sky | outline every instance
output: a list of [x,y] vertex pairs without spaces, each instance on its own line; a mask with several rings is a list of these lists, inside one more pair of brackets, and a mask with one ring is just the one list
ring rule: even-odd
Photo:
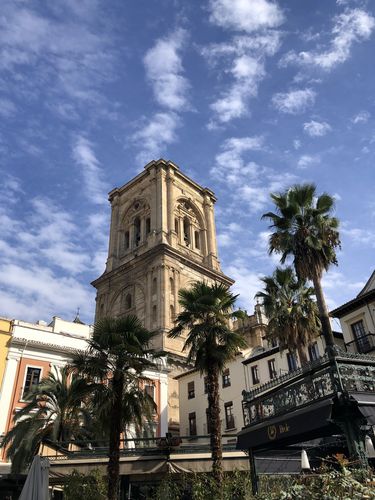
[[330,309],[351,299],[361,290],[374,268],[375,242],[375,64],[375,2],[363,0],[208,0],[204,1],[160,0],[2,0],[0,31],[0,315],[29,321],[48,320],[54,315],[73,320],[79,306],[82,320],[94,321],[95,290],[89,283],[103,273],[107,254],[110,211],[106,193],[132,179],[152,159],[164,158],[172,161],[197,182],[212,189],[217,196],[216,219],[221,269],[236,281],[233,291],[240,294],[238,304],[252,313],[255,293],[261,289],[260,277],[273,272],[279,258],[267,254],[268,224],[260,216],[273,208],[269,193],[279,192],[296,183],[314,182],[318,193],[327,192],[335,197],[335,214],[339,218],[342,247],[338,254],[339,265],[328,272],[323,283]]

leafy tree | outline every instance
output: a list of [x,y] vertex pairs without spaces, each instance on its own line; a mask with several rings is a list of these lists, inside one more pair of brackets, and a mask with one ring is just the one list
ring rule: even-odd
[[325,193],[317,197],[315,184],[294,185],[283,193],[270,195],[276,206],[276,213],[270,212],[264,214],[262,218],[270,219],[272,223],[270,227],[273,231],[269,240],[269,252],[281,253],[280,263],[285,263],[288,257],[292,256],[297,276],[301,280],[312,280],[316,295],[324,338],[328,349],[332,348],[334,341],[330,324],[328,312],[321,284],[323,271],[327,271],[331,264],[337,265],[336,249],[340,247],[340,242],[338,228],[339,224],[338,219],[332,216],[334,201],[332,197]]
[[228,362],[234,359],[240,348],[246,347],[246,343],[242,335],[229,328],[229,319],[238,316],[233,310],[237,296],[233,295],[224,284],[219,283],[209,284],[203,281],[193,283],[192,288],[179,290],[179,302],[183,311],[177,316],[175,322],[176,326],[170,331],[169,336],[175,338],[187,331],[187,334],[183,349],[188,351],[188,361],[194,363],[195,367],[200,370],[201,374],[207,374],[207,383],[208,411],[210,427],[210,441],[213,463],[212,470],[218,485],[221,485],[223,476],[221,430],[219,392],[219,377]]
[[314,292],[313,288],[306,286],[306,282],[297,279],[292,268],[288,266],[284,269],[277,267],[272,276],[267,276],[261,279],[265,286],[263,292],[258,292],[255,296],[262,299],[265,312],[268,319],[267,331],[270,338],[279,340],[281,350],[287,348],[292,351],[297,350],[302,365],[307,363],[307,358],[304,348],[310,344],[320,333],[321,329],[321,324],[319,318],[319,312],[316,303],[312,298]]
[[142,372],[146,369],[155,366],[152,358],[154,354],[149,348],[150,342],[154,334],[145,329],[137,317],[132,315],[119,318],[103,318],[95,324],[92,338],[88,342],[89,346],[85,353],[77,353],[71,367],[90,380],[100,381],[95,392],[93,403],[98,422],[106,421],[109,428],[109,459],[107,468],[108,478],[108,500],[113,500],[117,499],[119,483],[120,438],[125,429],[126,425],[133,421],[141,424],[142,415],[150,415],[152,411],[150,398],[142,392],[138,384],[142,378]]
[[35,454],[39,452],[42,443],[60,443],[70,440],[83,440],[87,435],[87,428],[90,422],[91,414],[82,404],[90,395],[92,388],[87,382],[73,374],[70,378],[67,366],[58,370],[52,371],[31,391],[25,396],[26,406],[16,413],[13,419],[14,426],[4,437],[2,446],[6,448],[7,458],[12,461],[12,472],[16,473],[24,470],[32,461]]
[[106,500],[106,484],[102,475],[99,469],[95,469],[87,474],[80,474],[77,470],[73,470],[71,474],[67,475],[64,481],[64,485],[63,489],[64,495],[64,500],[74,500],[87,498],[91,500]]

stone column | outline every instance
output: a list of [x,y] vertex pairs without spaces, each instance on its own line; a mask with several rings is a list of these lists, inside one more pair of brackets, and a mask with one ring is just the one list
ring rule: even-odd
[[111,215],[111,219],[110,234],[108,255],[107,266],[106,270],[111,271],[114,267],[117,256],[118,240],[119,213],[119,200],[118,193],[114,193],[111,202],[112,211]]
[[168,431],[168,379],[165,374],[161,374],[160,379],[160,406],[159,410],[160,420],[160,435],[165,436]]
[[20,356],[13,354],[8,354],[6,364],[1,390],[0,397],[0,435],[7,432],[7,422],[9,414],[11,403],[14,395],[14,391],[18,388],[16,387],[17,377],[17,373],[18,365],[20,361]]
[[169,243],[173,246],[176,240],[174,228],[174,171],[169,167],[166,183],[167,181],[167,223],[168,229],[167,227],[169,238]]

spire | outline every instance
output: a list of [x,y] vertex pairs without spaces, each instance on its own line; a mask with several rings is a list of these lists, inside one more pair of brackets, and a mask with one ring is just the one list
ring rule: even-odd
[[85,323],[81,320],[79,316],[80,310],[79,306],[77,309],[77,312],[75,318],[74,317],[73,323],[80,324],[84,325]]

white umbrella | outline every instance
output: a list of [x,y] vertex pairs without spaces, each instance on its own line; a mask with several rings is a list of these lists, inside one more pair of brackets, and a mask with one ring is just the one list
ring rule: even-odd
[[21,493],[19,500],[49,500],[49,495],[48,487],[49,485],[49,458],[41,457],[37,454],[34,458]]
[[309,461],[308,456],[305,450],[302,450],[301,453],[301,467],[302,471],[309,471],[310,469],[310,465]]

